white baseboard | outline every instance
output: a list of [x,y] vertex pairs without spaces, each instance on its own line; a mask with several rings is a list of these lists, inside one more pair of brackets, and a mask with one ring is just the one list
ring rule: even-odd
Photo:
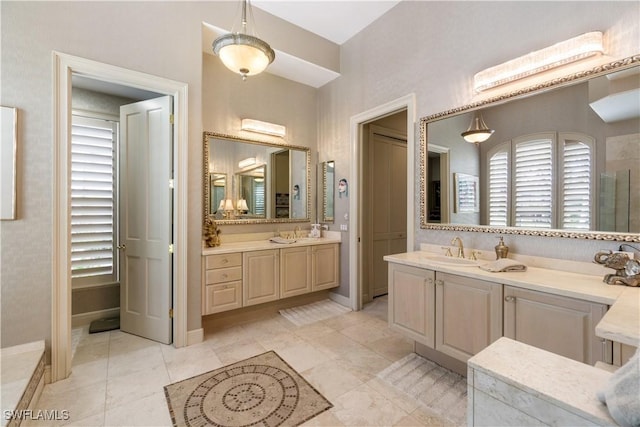
[[348,308],[351,308],[351,302],[350,298],[344,296],[333,292],[329,292],[329,298],[333,301]]
[[188,346],[199,343],[203,342],[204,338],[204,329],[202,328],[198,328],[200,329],[191,330],[187,332],[187,340],[186,345]]
[[72,315],[72,328],[74,328],[90,324],[92,321],[100,319],[118,316],[120,312],[120,308],[107,309]]

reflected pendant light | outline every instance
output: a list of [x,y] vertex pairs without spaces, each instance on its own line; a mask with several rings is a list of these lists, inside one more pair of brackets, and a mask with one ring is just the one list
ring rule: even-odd
[[468,129],[460,135],[468,142],[473,143],[480,143],[485,141],[494,133],[494,129],[489,129],[482,117],[480,113],[474,113],[474,115]]
[[243,80],[246,80],[247,76],[252,76],[261,73],[275,59],[275,53],[268,43],[253,35],[247,34],[247,12],[248,0],[242,0],[242,7],[241,30],[238,32],[233,32],[219,37],[215,39],[212,45],[213,51],[221,60],[226,67],[232,71],[241,75]]

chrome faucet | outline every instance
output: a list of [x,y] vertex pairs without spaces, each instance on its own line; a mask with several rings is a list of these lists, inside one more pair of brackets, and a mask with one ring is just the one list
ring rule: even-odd
[[458,236],[457,236],[451,241],[451,245],[457,245],[458,248],[457,255],[458,258],[465,258],[464,253],[464,249],[462,239]]

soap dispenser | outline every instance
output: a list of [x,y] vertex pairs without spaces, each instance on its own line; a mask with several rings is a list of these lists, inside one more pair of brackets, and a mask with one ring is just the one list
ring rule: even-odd
[[310,233],[310,237],[313,238],[319,238],[321,237],[321,233],[320,224],[311,224],[312,228]]
[[499,244],[495,246],[496,258],[496,259],[507,258],[509,247],[504,244],[503,237],[500,237]]

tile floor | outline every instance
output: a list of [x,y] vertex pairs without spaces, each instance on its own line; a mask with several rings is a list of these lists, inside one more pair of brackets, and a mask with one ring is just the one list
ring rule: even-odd
[[[334,407],[306,423],[310,426],[443,426],[448,424],[420,407],[417,402],[376,378],[376,374],[395,361],[413,351],[413,343],[390,330],[386,324],[387,298],[382,296],[359,312],[352,312],[307,326],[297,327],[279,315],[273,315],[252,323],[206,334],[203,343],[178,349],[117,331],[89,335],[85,328],[75,351],[72,375],[65,380],[45,386],[36,409],[69,411],[70,418],[57,425],[98,426],[171,426],[163,386],[271,350],[275,351],[333,403]],[[45,425],[35,421],[27,421],[22,426]]]

